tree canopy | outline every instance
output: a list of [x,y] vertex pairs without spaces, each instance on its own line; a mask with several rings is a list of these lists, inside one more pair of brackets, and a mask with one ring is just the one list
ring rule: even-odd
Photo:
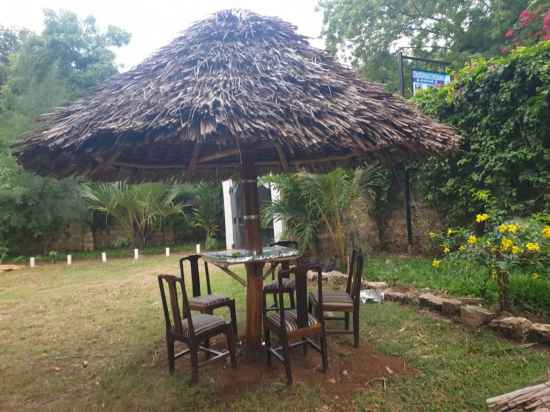
[[458,67],[474,55],[480,54],[492,56],[498,53],[500,48],[505,42],[504,34],[515,21],[520,12],[528,6],[530,0],[434,0],[430,1],[414,0],[321,0],[319,6],[324,16],[324,32],[328,49],[333,53],[342,52],[343,56],[349,57],[354,65],[362,70],[368,79],[388,83],[393,90],[397,89],[398,80],[395,59],[391,55],[404,46],[406,53],[422,57],[442,58],[454,62]]

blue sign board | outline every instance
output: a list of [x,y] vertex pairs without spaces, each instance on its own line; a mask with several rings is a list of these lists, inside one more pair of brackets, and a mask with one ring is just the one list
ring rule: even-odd
[[419,70],[412,70],[412,76],[413,92],[415,95],[417,90],[435,87],[440,87],[450,82],[451,78],[449,74],[440,72],[436,72]]

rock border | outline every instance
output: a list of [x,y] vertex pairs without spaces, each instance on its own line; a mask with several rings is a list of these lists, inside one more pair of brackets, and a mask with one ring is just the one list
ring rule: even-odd
[[[502,314],[500,315],[482,306],[483,300],[478,298],[448,296],[437,291],[425,290],[420,291],[415,289],[405,291],[401,289],[386,288],[382,289],[385,299],[403,304],[419,306],[441,314],[446,317],[451,318],[469,327],[476,328],[487,326],[496,331],[503,337],[522,342],[540,343],[550,345],[550,324],[536,323],[526,318]],[[375,282],[365,282],[364,286],[369,287],[369,283]],[[380,286],[380,282],[376,282],[376,286]]]

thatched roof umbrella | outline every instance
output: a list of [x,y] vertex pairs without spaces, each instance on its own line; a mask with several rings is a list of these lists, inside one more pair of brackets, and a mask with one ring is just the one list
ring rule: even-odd
[[33,132],[16,150],[18,161],[25,167],[43,175],[67,176],[82,175],[97,180],[121,180],[141,181],[173,178],[184,180],[207,178],[223,179],[231,176],[240,168],[242,182],[245,187],[246,243],[249,250],[261,249],[257,200],[256,175],[272,172],[304,170],[321,171],[337,166],[358,165],[372,159],[395,161],[420,155],[443,152],[455,146],[457,139],[453,130],[422,115],[401,98],[384,91],[383,86],[360,80],[353,71],[338,63],[328,54],[309,45],[306,39],[295,32],[295,27],[277,18],[266,17],[245,11],[228,10],[220,12],[191,26],[171,43],[131,70],[116,76],[90,96],[43,116],[43,127]]

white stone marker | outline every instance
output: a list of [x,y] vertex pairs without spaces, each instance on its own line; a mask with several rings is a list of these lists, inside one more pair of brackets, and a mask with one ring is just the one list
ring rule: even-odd
[[72,255],[68,254],[67,257],[67,265],[71,265],[72,263]]
[[105,263],[107,262],[107,256],[106,252],[102,252],[101,257],[102,262]]
[[35,257],[31,257],[30,260],[30,267],[33,268],[34,268],[36,264]]
[[196,253],[199,254],[201,253],[201,247],[200,243],[198,244],[196,244]]
[[137,260],[139,259],[139,251],[138,249],[134,249],[134,259]]
[[166,257],[169,257],[170,255],[170,248],[168,247],[165,248],[165,253]]

